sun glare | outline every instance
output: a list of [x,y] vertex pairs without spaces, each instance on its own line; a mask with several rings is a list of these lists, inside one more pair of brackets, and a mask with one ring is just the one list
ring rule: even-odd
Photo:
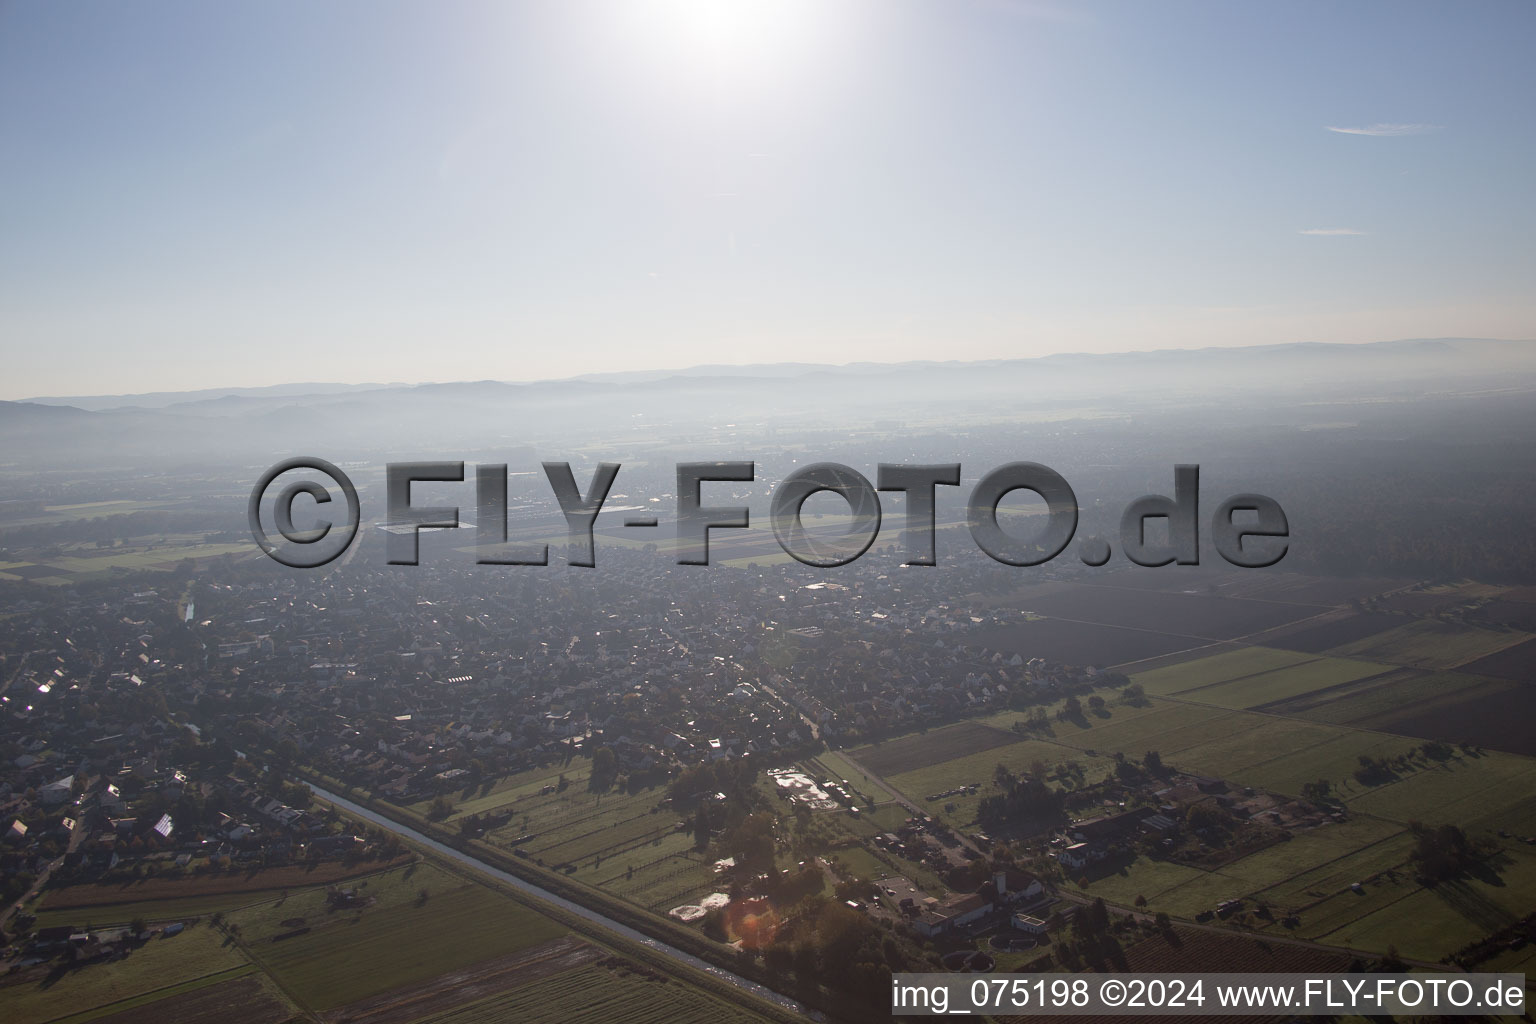
[[725,78],[757,76],[766,73],[783,73],[800,60],[806,48],[815,41],[837,4],[807,0],[653,0],[635,5],[631,15],[643,23],[640,30],[658,55],[674,63],[674,70],[696,70]]

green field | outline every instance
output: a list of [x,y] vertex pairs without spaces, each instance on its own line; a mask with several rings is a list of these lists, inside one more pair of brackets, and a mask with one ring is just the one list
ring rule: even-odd
[[[1290,842],[1276,844],[1213,871],[1140,858],[1122,875],[1091,883],[1090,893],[1131,902],[1137,894],[1147,896],[1149,909],[1189,918],[1228,899],[1263,893],[1270,901],[1287,908],[1294,904],[1269,895],[1269,890],[1335,862],[1361,849],[1370,849],[1404,833],[1400,825],[1360,818],[1346,823],[1321,827],[1297,834]],[[1402,857],[1391,854],[1394,865],[1407,855],[1405,842]]]
[[72,1015],[81,1015],[156,992],[167,994],[197,985],[230,979],[255,970],[245,955],[209,925],[191,926],[179,935],[168,938],[154,938],[121,961],[93,964],[74,970],[63,970],[52,983],[7,985],[3,990],[4,1017],[8,1024],[37,1024]]
[[1301,663],[1224,682],[1178,692],[1179,698],[1235,709],[1255,708],[1389,672],[1393,668],[1389,665],[1345,659],[1325,658]]
[[1131,680],[1142,685],[1149,694],[1169,694],[1282,668],[1316,659],[1315,655],[1263,647],[1249,647],[1131,675]]
[[[533,769],[499,781],[482,796],[478,789],[471,798],[456,804],[450,824],[467,815],[512,812],[511,820],[483,837],[492,845],[526,854],[529,858],[654,911],[663,912],[715,890],[718,876],[712,867],[719,854],[695,852],[691,831],[678,829],[683,817],[661,804],[667,793],[659,786],[632,793],[614,791],[596,794],[588,789],[590,762],[581,759],[568,766]],[[429,801],[410,808],[424,814]]]
[[1490,829],[1505,828],[1527,833],[1536,832],[1536,822],[1532,815],[1532,796],[1536,789],[1536,760],[1515,755],[1488,752],[1476,757],[1461,757],[1427,770],[1411,773],[1394,782],[1359,791],[1349,797],[1350,809],[1399,821],[1418,820],[1429,822],[1452,821],[1465,827]]
[[1330,728],[1325,732],[1311,734],[1316,741],[1250,766],[1241,774],[1245,783],[1287,794],[1299,794],[1305,783],[1326,779],[1344,796],[1364,789],[1352,777],[1361,756],[1390,759],[1405,753],[1416,746],[1419,741],[1371,732]]
[[[31,582],[50,584],[70,581],[81,576],[99,575],[115,570],[171,569],[186,559],[205,559],[227,554],[246,554],[259,550],[251,542],[240,543],[167,545],[149,549],[135,548],[89,555],[64,555],[40,558],[34,562],[11,562],[6,567],[12,569],[36,565],[56,571],[52,575],[32,577]],[[0,578],[13,581],[22,579],[20,575],[0,569]]]
[[1087,729],[1071,723],[1052,722],[1050,738],[1069,746],[1098,750],[1119,751],[1138,758],[1145,750],[1158,749],[1165,752],[1178,747],[1183,730],[1190,730],[1191,739],[1208,738],[1212,725],[1232,714],[1224,710],[1185,703],[1155,700],[1142,707],[1114,706],[1109,709],[1109,718],[1103,719],[1093,715],[1086,716]]
[[1492,630],[1432,619],[1417,619],[1410,623],[1331,650],[1330,654],[1362,658],[1433,670],[1449,670],[1530,639],[1533,635],[1514,630]]
[[1006,746],[1016,742],[1021,737],[1003,728],[996,728],[974,722],[963,722],[933,730],[909,735],[849,751],[850,755],[871,772],[880,777],[912,772],[943,763],[964,755]]
[[[470,798],[454,798],[455,817],[471,814],[492,812],[537,794],[544,785],[556,785],[561,775],[565,775],[569,784],[585,788],[588,775],[589,764],[583,760],[566,767],[555,766],[530,769],[496,781],[488,790],[476,789]],[[409,809],[424,815],[431,803],[430,799],[409,805]]]
[[764,1018],[693,987],[655,975],[630,971],[622,967],[591,966],[570,971],[420,1020],[417,1024],[569,1024],[574,1021],[621,1021],[625,1024],[711,1024],[760,1021]]
[[[1501,872],[1496,885],[1475,878],[1448,882],[1429,889],[1418,887],[1403,874],[1400,880],[1384,885],[1388,896],[1398,896],[1376,910],[1352,916],[1347,922],[1317,936],[1321,941],[1375,951],[1394,944],[1404,956],[1434,960],[1453,952],[1478,939],[1525,916],[1536,903],[1536,857],[1518,850]],[[1351,892],[1347,898],[1360,899]]]
[[1403,668],[1380,677],[1367,677],[1325,692],[1306,694],[1265,710],[1333,724],[1386,728],[1394,715],[1405,713],[1418,714],[1431,704],[1448,705],[1514,688],[1516,683],[1455,672],[1430,672]]
[[138,901],[102,906],[50,909],[45,901],[37,912],[36,928],[70,925],[99,927],[125,924],[140,916],[150,923],[179,921],[185,918],[205,916],[217,911],[228,911],[270,900],[271,893],[246,892],[242,893],[213,893],[182,898]]
[[1367,661],[1325,657],[1261,647],[1251,647],[1135,674],[1131,678],[1151,693],[1232,709],[1246,709],[1272,705],[1393,671],[1392,665]]
[[[494,891],[433,866],[395,869],[369,878],[357,891],[374,903],[359,909],[329,910],[324,891],[309,891],[234,913],[230,922],[240,925],[242,946],[289,991],[312,1010],[332,1009],[396,987],[430,979],[452,969],[534,946],[566,933],[564,928]],[[304,926],[311,931],[283,939]]]

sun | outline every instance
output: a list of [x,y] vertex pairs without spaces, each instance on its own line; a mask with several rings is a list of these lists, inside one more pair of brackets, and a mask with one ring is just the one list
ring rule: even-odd
[[653,0],[636,4],[630,14],[642,23],[637,26],[652,46],[668,60],[724,78],[750,77],[782,71],[794,65],[835,4],[810,0]]

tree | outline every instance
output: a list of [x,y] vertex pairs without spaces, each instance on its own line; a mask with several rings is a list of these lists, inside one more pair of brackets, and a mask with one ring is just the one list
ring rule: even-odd
[[1331,793],[1331,782],[1327,779],[1320,779],[1314,782],[1304,783],[1301,789],[1301,795],[1306,799],[1320,802],[1328,799]]
[[146,920],[141,916],[136,916],[129,922],[129,930],[134,935],[139,935],[147,931],[148,926]]
[[611,748],[605,746],[597,749],[593,755],[591,773],[589,779],[589,789],[596,791],[604,791],[612,786],[618,771],[617,757]]
[[802,942],[795,946],[792,955],[793,969],[796,976],[803,984],[811,984],[815,981],[820,959],[816,946],[810,942]]
[[701,851],[708,847],[711,837],[711,830],[706,803],[701,800],[695,816],[694,826],[695,848]]
[[773,865],[775,849],[774,822],[773,816],[767,812],[756,812],[746,817],[723,838],[725,846],[743,869],[754,874],[764,872]]
[[1418,879],[1424,884],[1430,886],[1459,877],[1479,861],[1486,851],[1480,850],[1457,825],[1447,824],[1433,827],[1414,821],[1408,824],[1417,841],[1409,859],[1415,866]]
[[1147,771],[1154,776],[1161,777],[1164,775],[1166,770],[1161,759],[1159,751],[1154,750],[1150,750],[1145,753],[1143,763]]
[[1062,790],[1049,787],[1037,776],[1015,781],[1004,794],[985,797],[977,807],[977,819],[991,831],[1000,831],[1010,825],[1027,825],[1046,829],[1059,824],[1065,819],[1065,795]]
[[785,975],[792,969],[794,952],[790,946],[783,942],[774,942],[764,952],[764,963],[770,972],[776,975]]
[[454,807],[452,803],[441,795],[434,798],[428,809],[428,819],[435,822],[443,821],[453,813]]
[[1186,814],[1186,823],[1192,830],[1213,829],[1223,830],[1230,824],[1231,818],[1227,811],[1212,803],[1204,802],[1192,805]]

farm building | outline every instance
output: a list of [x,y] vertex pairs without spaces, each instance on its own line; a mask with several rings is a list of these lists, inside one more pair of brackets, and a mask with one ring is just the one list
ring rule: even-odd
[[955,928],[961,927],[981,918],[992,911],[994,905],[979,893],[955,894],[942,901],[926,900],[922,909],[912,923],[913,927],[920,935],[930,938]]

